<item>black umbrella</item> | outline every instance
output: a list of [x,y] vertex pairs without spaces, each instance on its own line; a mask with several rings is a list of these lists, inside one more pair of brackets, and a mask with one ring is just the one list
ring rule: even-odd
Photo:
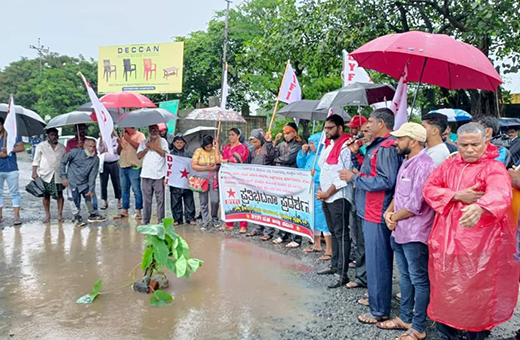
[[[278,114],[290,118],[310,120],[311,121],[325,121],[328,115],[329,111],[317,111],[316,108],[319,102],[318,100],[302,100],[291,103],[285,106],[276,113]],[[341,115],[345,120],[346,122],[350,121],[350,117],[344,113],[342,107],[333,108],[334,113]]]
[[[17,132],[19,136],[27,136],[29,137],[38,135],[43,134],[45,125],[45,121],[35,112],[31,110],[25,108],[21,106],[15,105],[15,108],[17,120]],[[5,119],[7,115],[9,109],[9,105],[5,104],[0,104],[0,117]]]
[[385,101],[392,100],[395,92],[394,88],[392,86],[384,84],[378,84],[357,82],[350,85],[334,91],[327,93],[322,97],[315,110],[319,112],[327,112],[331,108],[349,106],[366,106]]
[[516,118],[499,118],[499,122],[500,130],[507,130],[511,128],[513,128],[519,130],[520,130],[520,119]]

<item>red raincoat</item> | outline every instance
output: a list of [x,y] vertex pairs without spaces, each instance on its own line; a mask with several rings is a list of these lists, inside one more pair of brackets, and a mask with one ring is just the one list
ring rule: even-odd
[[[511,180],[503,164],[494,160],[498,155],[496,147],[490,144],[481,159],[474,163],[465,163],[460,154],[447,160],[430,175],[423,188],[425,200],[437,212],[429,239],[429,274],[431,285],[430,303],[428,309],[428,314],[431,319],[458,329],[476,332],[487,330],[510,319],[516,306],[518,294],[518,282],[520,267],[513,257],[515,246],[514,228],[510,224],[509,215],[512,198]],[[476,190],[486,192],[477,202],[485,211],[480,220],[474,227],[466,228],[459,226],[459,220],[462,215],[461,210],[466,204],[452,201],[456,192],[470,187],[476,184],[480,185]]]

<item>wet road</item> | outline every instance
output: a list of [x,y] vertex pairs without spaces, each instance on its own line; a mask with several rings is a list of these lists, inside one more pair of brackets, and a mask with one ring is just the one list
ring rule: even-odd
[[[0,232],[0,339],[259,339],[394,339],[401,331],[384,331],[357,322],[357,316],[369,310],[355,303],[367,290],[325,289],[331,278],[314,275],[314,270],[325,265],[316,258],[320,255],[303,255],[301,249],[289,250],[271,243],[248,239],[237,233],[220,234],[214,231],[202,232],[195,226],[180,226],[177,231],[190,243],[192,255],[205,261],[203,267],[188,280],[175,278],[169,274],[171,286],[168,290],[174,297],[173,303],[166,307],[150,307],[148,295],[134,292],[128,287],[98,297],[92,305],[75,305],[76,298],[90,291],[94,282],[100,278],[104,279],[103,291],[107,291],[132,281],[128,274],[140,260],[143,249],[141,235],[135,231],[136,223],[131,218],[126,222],[110,220],[101,224],[78,229],[70,223],[71,211],[67,203],[65,212],[68,223],[44,225],[38,222],[43,218],[42,201],[25,193],[24,187],[30,180],[30,164],[27,156],[22,155],[20,163],[20,186],[22,194],[22,227],[10,227],[12,213],[8,196],[4,194],[5,210]],[[512,320],[494,329],[489,339],[511,339],[515,331],[520,328],[520,316],[517,309]],[[430,321],[427,323],[428,339],[438,339]],[[110,217],[118,213],[113,203],[109,212],[102,212]],[[398,273],[394,271],[394,293],[396,293]],[[398,312],[398,303],[393,301],[393,313]],[[109,198],[114,196],[109,188]]]

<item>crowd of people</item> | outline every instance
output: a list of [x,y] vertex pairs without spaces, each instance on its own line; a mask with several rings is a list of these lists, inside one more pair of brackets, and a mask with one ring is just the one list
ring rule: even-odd
[[[108,143],[86,137],[86,125],[76,125],[77,135],[64,146],[58,143],[58,130],[47,129],[47,139],[35,148],[32,178],[41,178],[45,187],[43,202],[46,223],[51,221],[50,198],[58,201],[58,221],[63,222],[64,191],[74,205],[74,223],[85,226],[81,213],[82,197],[88,210],[88,222],[94,223],[106,220],[99,212],[95,188],[97,176],[100,172],[102,210],[109,207],[107,188],[110,178],[119,210],[118,219],[129,218],[131,190],[135,200],[135,218],[147,225],[154,214],[160,222],[165,216],[166,154],[191,158],[191,168],[208,181],[208,190],[199,193],[201,228],[234,231],[234,223],[222,223],[219,219],[218,169],[222,163],[243,163],[307,169],[311,170],[315,190],[314,243],[302,250],[306,253],[323,253],[319,259],[326,265],[316,272],[320,275],[335,275],[328,288],[368,288],[367,299],[360,299],[358,303],[369,307],[369,312],[357,317],[360,322],[386,329],[401,329],[405,332],[397,338],[407,340],[424,339],[427,314],[434,322],[442,340],[456,339],[460,330],[467,331],[467,339],[483,339],[488,331],[511,317],[518,297],[519,266],[514,257],[517,247],[515,240],[516,222],[512,222],[510,211],[512,200],[511,186],[520,187],[520,172],[513,170],[520,161],[519,131],[509,131],[510,148],[494,145],[499,132],[498,118],[483,115],[458,128],[455,143],[446,116],[436,113],[425,115],[421,124],[407,122],[394,132],[394,115],[388,108],[374,110],[369,117],[355,116],[347,125],[339,115],[328,116],[324,124],[325,143],[320,143],[321,133],[311,135],[306,142],[299,137],[297,124],[289,123],[274,137],[261,129],[253,129],[248,137],[235,127],[228,131],[228,144],[222,147],[209,134],[203,137],[201,145],[193,154],[186,149],[186,141],[181,135],[171,136],[163,124],[148,126],[148,137],[133,128],[125,128],[122,137],[114,134]],[[21,224],[16,153],[24,150],[21,141],[8,156],[2,146],[3,122],[0,118],[0,187],[7,181],[15,212],[15,224]],[[188,189],[170,187],[171,212],[175,224],[197,224],[194,192]],[[261,236],[261,240],[296,248],[302,246],[302,237],[261,225],[238,222],[239,232],[249,237]],[[400,276],[400,312],[391,319],[392,280],[394,257]],[[152,215],[152,202],[155,195],[157,212]],[[115,152],[106,152],[109,142]]]

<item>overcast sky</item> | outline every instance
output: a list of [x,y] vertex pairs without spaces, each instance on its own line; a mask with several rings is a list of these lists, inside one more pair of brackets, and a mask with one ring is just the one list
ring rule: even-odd
[[[37,52],[29,48],[29,45],[37,45],[39,37],[44,46],[50,47],[51,51],[70,56],[77,56],[81,54],[88,58],[97,58],[99,46],[151,43],[171,41],[172,36],[184,35],[197,30],[204,30],[216,11],[225,9],[227,3],[223,0],[89,0],[84,1],[64,0],[0,0],[2,11],[0,42],[0,69],[23,56],[33,58],[37,56]],[[506,89],[520,93],[520,74],[505,76]],[[244,0],[233,0],[232,8]]]

